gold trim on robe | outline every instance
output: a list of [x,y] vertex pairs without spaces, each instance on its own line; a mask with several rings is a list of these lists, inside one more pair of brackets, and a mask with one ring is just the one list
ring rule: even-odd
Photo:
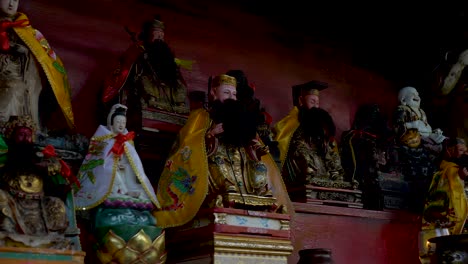
[[[14,30],[21,39],[29,48],[43,70],[52,89],[56,99],[63,113],[69,127],[73,129],[75,127],[71,99],[71,89],[66,70],[60,58],[56,55],[43,35],[36,29],[31,26],[24,27],[15,27]],[[25,20],[30,21],[25,14],[18,12],[18,16],[16,17],[15,21]]]
[[[208,112],[204,109],[198,109],[191,113],[185,125],[180,131],[173,150],[166,162],[166,164],[158,184],[157,194],[157,198],[161,203],[161,209],[153,211],[153,214],[157,220],[157,226],[164,228],[178,226],[185,224],[194,218],[202,205],[208,192],[208,184],[209,174],[208,161],[205,144],[205,135],[210,126],[211,122]],[[294,211],[280,173],[271,155],[265,155],[261,158],[267,168],[270,187],[279,204],[286,207],[288,214],[292,215]]]

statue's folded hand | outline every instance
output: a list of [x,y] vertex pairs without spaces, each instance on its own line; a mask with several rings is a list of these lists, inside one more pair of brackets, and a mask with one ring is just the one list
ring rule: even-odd
[[447,138],[439,132],[434,132],[436,133],[431,133],[429,136],[430,139],[436,144],[441,144],[444,140],[445,139]]

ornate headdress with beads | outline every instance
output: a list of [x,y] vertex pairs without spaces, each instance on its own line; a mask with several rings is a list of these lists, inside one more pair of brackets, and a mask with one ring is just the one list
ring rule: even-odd
[[35,136],[37,129],[37,127],[31,116],[27,115],[23,115],[25,116],[11,116],[9,120],[5,125],[5,130],[4,135],[7,140],[10,140],[14,133],[17,128],[24,127],[28,128],[32,131],[33,141],[35,140]]
[[223,74],[216,76],[212,79],[211,83],[211,87],[214,88],[214,87],[218,87],[223,84],[230,85],[237,87],[237,82],[235,78],[231,76]]

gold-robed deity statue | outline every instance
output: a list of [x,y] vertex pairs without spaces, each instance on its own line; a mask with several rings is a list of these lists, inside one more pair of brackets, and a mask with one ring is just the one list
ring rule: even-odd
[[[279,144],[281,165],[283,178],[293,199],[301,201],[305,198],[304,189],[308,186],[326,188],[356,190],[359,186],[355,179],[347,179],[342,165],[337,143],[335,139],[335,124],[330,114],[319,106],[319,92],[328,87],[328,84],[317,81],[311,81],[300,85],[293,86],[293,95],[294,107],[288,115],[277,123],[275,127],[275,139]],[[317,193],[313,192],[307,197],[322,200],[341,200],[345,202],[360,202],[360,198],[346,194],[352,192],[326,191]]]
[[[37,127],[29,116],[21,116],[16,118],[12,118],[7,122],[5,134],[8,145],[7,161],[3,173],[0,195],[0,245],[5,246],[62,249],[80,249],[78,237],[71,238],[72,232],[79,233],[70,229],[76,229],[73,210],[70,205],[67,194],[74,185],[79,187],[79,183],[72,173],[67,164],[57,157],[53,147],[49,145],[41,151],[34,144],[34,137]],[[66,238],[65,233],[71,235]]]
[[468,216],[468,205],[465,187],[465,181],[468,175],[468,149],[465,141],[460,138],[455,138],[449,140],[444,148],[443,155],[443,159],[438,169],[434,174],[427,193],[424,206],[422,213],[422,222],[420,236],[420,254],[422,258],[427,257],[426,255],[431,253],[431,249],[427,247],[429,239],[443,234],[458,235],[462,233]]
[[[0,5],[0,127],[9,120],[10,116],[16,116],[29,115],[41,130],[46,127],[50,130],[61,130],[74,127],[74,120],[71,102],[71,89],[68,79],[67,73],[61,60],[51,47],[42,33],[38,30],[32,27],[31,23],[26,14],[17,11],[19,1],[1,0]],[[58,108],[61,114],[54,114]]]
[[199,210],[206,208],[226,207],[283,213],[293,209],[279,171],[267,148],[260,140],[256,132],[256,114],[248,112],[244,104],[236,100],[236,79],[227,75],[219,75],[210,80],[210,86],[209,96],[210,106],[209,110],[203,109],[196,110],[191,113],[187,122],[180,132],[160,179],[157,192],[158,199],[161,203],[161,209],[153,212],[158,220],[158,225],[166,227],[183,225],[193,219]]

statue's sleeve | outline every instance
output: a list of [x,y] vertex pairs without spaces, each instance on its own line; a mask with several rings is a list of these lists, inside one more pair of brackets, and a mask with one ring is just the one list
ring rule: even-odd
[[395,132],[400,136],[406,131],[405,126],[405,125],[407,118],[407,113],[406,109],[400,106],[395,110],[393,117],[393,124]]
[[284,180],[288,186],[295,185],[303,185],[306,181],[308,174],[313,171],[313,161],[310,156],[310,151],[303,146],[301,148],[301,144],[294,140],[291,144],[290,148],[291,152],[285,163],[285,170],[287,170],[286,176]]

